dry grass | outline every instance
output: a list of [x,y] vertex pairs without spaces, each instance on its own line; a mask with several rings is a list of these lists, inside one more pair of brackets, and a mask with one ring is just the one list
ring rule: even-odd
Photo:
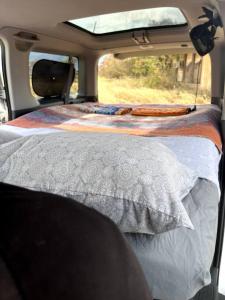
[[75,98],[77,96],[78,88],[78,83],[76,79],[75,83],[74,81],[71,87],[70,93],[70,97]]
[[[193,88],[188,87],[181,89],[153,89],[143,86],[143,82],[132,78],[116,79],[108,79],[103,77],[99,77],[99,101],[102,103],[112,104],[117,103],[122,103],[126,104],[130,103],[145,104],[149,103],[150,104],[193,104],[195,101],[195,86],[191,87]],[[199,93],[197,101],[198,104],[205,104],[210,103],[210,98],[208,94]]]

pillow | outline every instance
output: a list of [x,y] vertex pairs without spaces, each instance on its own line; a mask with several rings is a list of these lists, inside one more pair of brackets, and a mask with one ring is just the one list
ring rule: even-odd
[[48,192],[72,198],[77,201],[95,209],[112,219],[120,228],[123,232],[152,234],[156,234],[180,227],[194,228],[183,205],[182,201],[194,186],[197,179],[196,175],[189,169],[177,161],[173,153],[165,146],[157,142],[152,141],[150,137],[138,137],[126,135],[89,133],[54,133],[50,134],[21,138],[13,142],[0,146],[0,181],[34,190]]

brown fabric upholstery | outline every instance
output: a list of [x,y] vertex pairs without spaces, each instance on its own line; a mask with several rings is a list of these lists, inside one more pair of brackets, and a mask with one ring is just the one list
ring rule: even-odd
[[[49,194],[30,191],[0,183],[0,252],[9,272],[5,270],[0,282],[0,300],[7,300],[118,300],[150,300],[151,297],[141,269],[134,255],[124,237],[111,221],[97,212],[82,205],[72,200]],[[8,294],[4,289],[12,286]],[[20,296],[16,294],[20,291]]]

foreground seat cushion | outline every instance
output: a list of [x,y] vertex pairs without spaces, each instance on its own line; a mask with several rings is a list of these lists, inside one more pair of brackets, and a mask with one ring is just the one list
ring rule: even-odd
[[0,299],[3,300],[22,300],[20,293],[12,276],[12,275],[7,267],[5,262],[1,256],[0,257]]
[[[18,288],[25,300],[70,300],[74,299],[109,300],[135,300],[139,299],[146,300],[151,300],[148,288],[141,269],[134,255],[123,236],[117,228],[109,219],[94,211],[72,200],[50,194],[30,191],[0,183],[0,252]],[[3,298],[1,294],[5,291],[0,291],[0,300],[13,300],[16,298]]]

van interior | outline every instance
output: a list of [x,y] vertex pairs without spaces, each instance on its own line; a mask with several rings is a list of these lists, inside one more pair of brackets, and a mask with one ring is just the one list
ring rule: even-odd
[[[139,263],[154,300],[219,300],[225,298],[225,249],[223,245],[225,212],[224,142],[225,138],[225,108],[224,97],[225,75],[225,0],[174,0],[104,1],[100,0],[34,1],[2,1],[0,16],[0,182],[34,191],[49,193],[69,198],[99,212],[114,222],[127,241]],[[1,197],[6,193],[0,190]]]

